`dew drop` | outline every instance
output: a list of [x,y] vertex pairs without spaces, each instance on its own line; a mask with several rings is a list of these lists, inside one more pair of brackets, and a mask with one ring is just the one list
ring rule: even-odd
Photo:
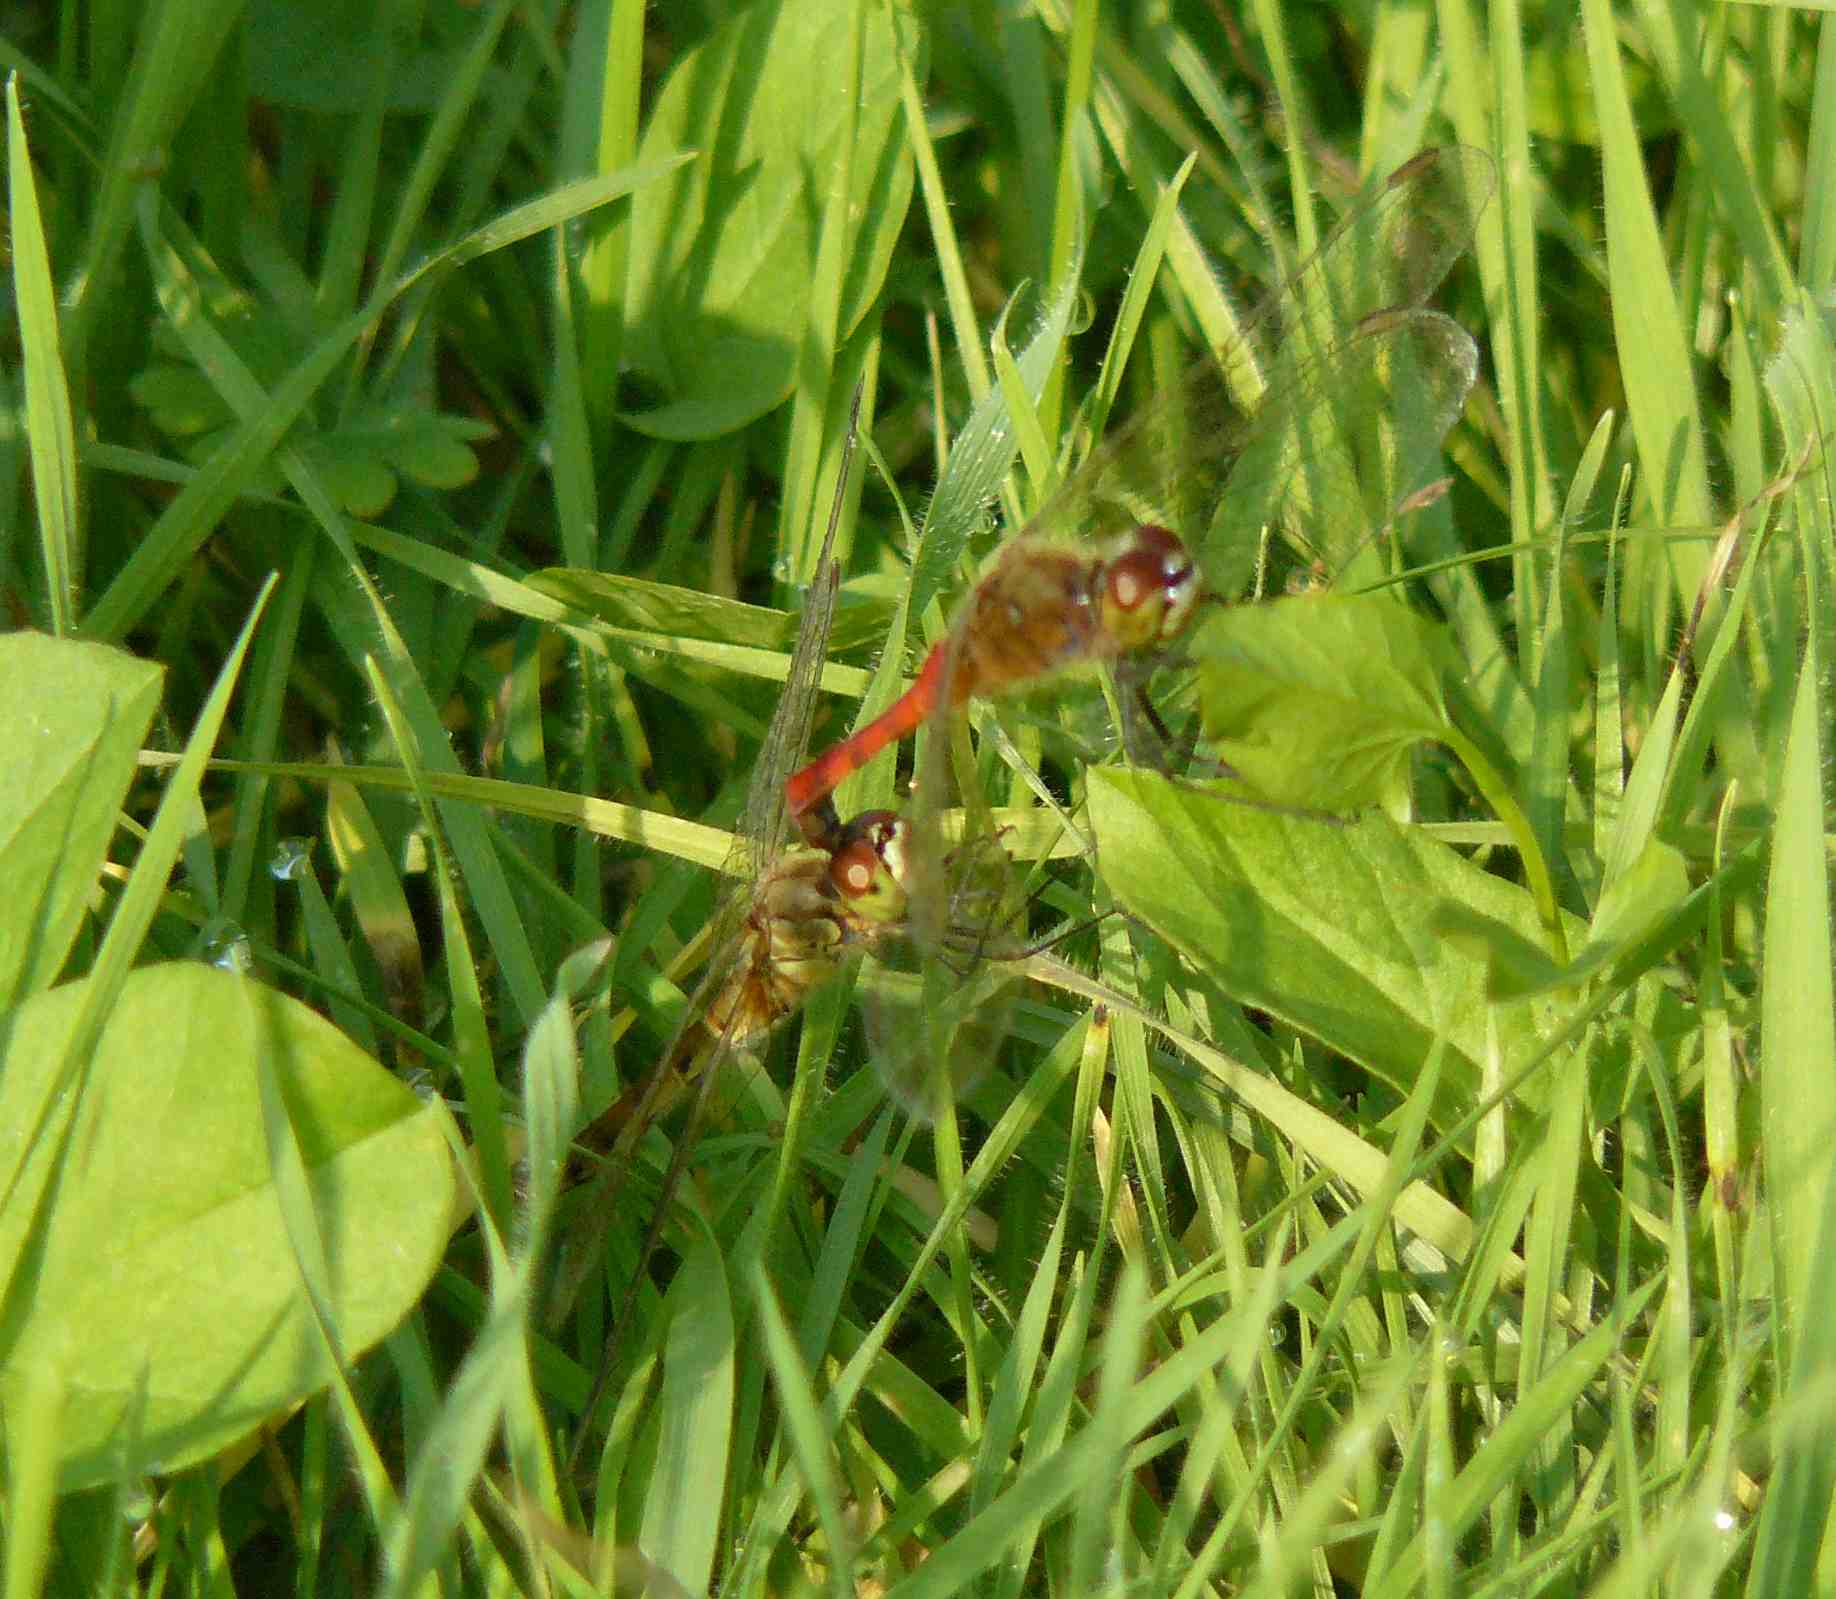
[[298,837],[287,837],[278,842],[269,863],[269,872],[277,881],[298,881],[306,876],[310,864],[311,840]]
[[220,969],[238,975],[244,975],[251,971],[254,965],[251,946],[246,933],[234,924],[224,923],[211,932],[204,941],[203,950],[205,959]]

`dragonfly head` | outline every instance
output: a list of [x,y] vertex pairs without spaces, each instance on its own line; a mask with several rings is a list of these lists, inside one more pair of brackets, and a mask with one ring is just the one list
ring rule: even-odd
[[1138,650],[1165,643],[1184,630],[1200,594],[1199,574],[1184,543],[1171,530],[1146,522],[1134,528],[1103,569],[1100,599],[1105,627],[1122,651]]
[[906,823],[892,811],[876,810],[859,814],[839,830],[831,853],[830,882],[838,898],[857,916],[874,924],[889,924],[905,915],[906,893],[904,886]]

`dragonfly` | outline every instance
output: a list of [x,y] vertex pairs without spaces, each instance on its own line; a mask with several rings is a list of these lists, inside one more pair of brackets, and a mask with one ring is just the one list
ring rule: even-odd
[[[930,946],[909,936],[907,917],[909,823],[891,810],[869,810],[836,827],[826,845],[793,848],[772,862],[739,898],[742,915],[725,957],[704,977],[682,1028],[658,1067],[577,1136],[583,1148],[611,1141],[606,1183],[586,1207],[597,1222],[588,1259],[596,1250],[633,1150],[675,1090],[694,1077],[693,1098],[601,1360],[569,1461],[576,1466],[673,1199],[721,1068],[733,1053],[750,1049],[793,1013],[857,951],[883,957],[885,964],[863,1001],[875,1064],[887,1088],[914,1116],[927,1116],[940,1062],[962,1083],[970,1075],[961,1058],[984,1064],[1006,1033],[1001,991],[1012,982],[995,964],[1032,953],[1033,945],[1005,947],[987,935],[986,890],[979,891],[973,920],[956,899],[959,926],[978,929],[941,939],[938,948],[957,953],[932,960]],[[957,851],[945,867],[954,883],[989,882],[996,869],[984,860],[972,873]],[[940,985],[940,971],[963,974]],[[772,785],[775,795],[784,778],[781,766]]]
[[1477,351],[1470,334],[1425,304],[1468,245],[1495,180],[1491,159],[1476,149],[1449,147],[1425,151],[1395,172],[1349,215],[1227,348],[1202,361],[1136,420],[1103,445],[1001,546],[905,694],[879,717],[797,770],[785,782],[786,806],[807,839],[832,836],[836,786],[936,714],[1031,687],[1066,669],[1095,664],[1126,666],[1140,688],[1143,665],[1165,657],[1191,625],[1199,604],[1242,594],[1270,528],[1283,532],[1312,569],[1329,568],[1404,502],[1435,459],[1477,376]]
[[[743,881],[724,904],[709,938],[713,956],[660,1063],[576,1136],[576,1147],[608,1154],[597,1186],[582,1206],[589,1223],[563,1262],[551,1315],[570,1305],[603,1239],[637,1146],[661,1113],[685,1093],[692,1098],[631,1276],[611,1329],[573,1450],[576,1461],[596,1411],[716,1081],[728,1059],[757,1045],[858,951],[878,951],[897,967],[905,928],[908,823],[892,811],[876,810],[828,826],[821,844],[791,847],[782,784],[807,742],[841,574],[832,554],[844,499],[861,399],[857,393],[830,521],[779,701],[754,772],[726,871]],[[915,1037],[939,1037],[935,1017],[915,1028],[894,998],[869,1002],[870,1029],[883,1035],[875,1058],[894,1089]],[[942,867],[953,880],[969,881],[966,852]],[[988,954],[987,935],[976,933],[974,955]],[[979,860],[976,881],[988,881],[992,868]]]
[[[582,1207],[589,1222],[561,1264],[550,1314],[557,1318],[571,1303],[600,1247],[635,1150],[658,1115],[692,1089],[691,1104],[632,1275],[606,1344],[584,1420],[590,1420],[603,1389],[720,1067],[731,1052],[751,1047],[838,970],[848,948],[899,914],[896,829],[874,816],[849,827],[835,826],[825,847],[785,848],[790,833],[782,784],[806,747],[841,580],[833,550],[845,502],[863,394],[856,390],[825,537],[787,670],[785,686],[765,735],[723,872],[738,883],[719,909],[706,939],[712,954],[673,1038],[656,1065],[575,1136],[577,1150],[606,1153],[601,1173]],[[576,1455],[588,1431],[584,1423],[575,1441]]]
[[688,1005],[684,1020],[657,1070],[625,1093],[577,1135],[576,1142],[589,1149],[642,1135],[669,1095],[691,1075],[706,1081],[699,1061],[710,1049],[724,1053],[751,1048],[800,1008],[815,989],[837,974],[847,953],[879,942],[901,925],[905,908],[903,857],[908,824],[893,811],[873,810],[831,827],[825,844],[782,851],[734,895],[739,923],[715,941],[721,948]]

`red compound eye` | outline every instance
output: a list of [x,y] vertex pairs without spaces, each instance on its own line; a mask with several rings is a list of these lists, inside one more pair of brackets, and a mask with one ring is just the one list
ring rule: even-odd
[[836,892],[845,899],[859,899],[873,890],[883,870],[878,852],[869,838],[858,838],[838,848],[833,854],[829,870],[830,880]]
[[1112,561],[1105,574],[1109,601],[1123,613],[1134,612],[1156,589],[1156,574],[1149,563],[1137,552],[1131,552]]
[[1192,570],[1184,543],[1166,529],[1153,524],[1142,524],[1131,534],[1129,547],[1109,562],[1104,578],[1108,602],[1123,615],[1132,613],[1145,604],[1159,600],[1188,581]]

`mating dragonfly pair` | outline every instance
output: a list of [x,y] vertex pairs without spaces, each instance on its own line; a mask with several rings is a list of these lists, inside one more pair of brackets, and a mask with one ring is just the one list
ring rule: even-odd
[[[880,717],[788,776],[810,728],[838,575],[828,561],[833,522],[778,712],[761,753],[740,837],[746,861],[718,955],[656,1080],[675,1075],[699,1056],[704,1087],[719,1056],[762,1037],[855,951],[911,940],[960,969],[1002,944],[986,930],[1014,912],[1011,896],[998,885],[999,836],[944,847],[934,801],[907,820],[876,811],[843,823],[833,809],[835,788],[872,758],[928,724],[940,728],[972,701],[1013,693],[1074,667],[1104,665],[1123,681],[1125,706],[1177,651],[1201,606],[1242,596],[1276,533],[1290,545],[1308,582],[1338,579],[1377,547],[1370,529],[1388,527],[1439,465],[1442,441],[1465,405],[1479,362],[1472,337],[1426,304],[1469,243],[1494,181],[1492,162],[1480,152],[1451,146],[1422,153],[1383,182],[1240,331],[1091,456],[998,551],[905,695]],[[654,1088],[618,1113],[625,1147],[659,1102]],[[784,849],[793,822],[805,842]]]

